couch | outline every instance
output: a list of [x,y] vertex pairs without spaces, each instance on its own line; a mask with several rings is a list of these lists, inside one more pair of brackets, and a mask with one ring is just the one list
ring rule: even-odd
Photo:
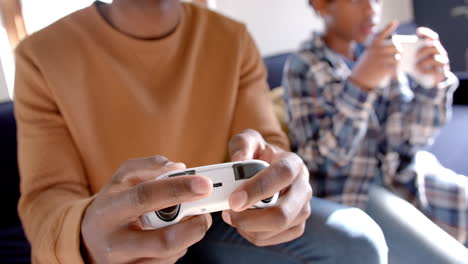
[[30,248],[21,227],[17,212],[17,204],[19,197],[19,178],[17,161],[16,157],[17,153],[16,146],[16,125],[13,113],[13,102],[4,102],[0,104],[0,138],[2,142],[0,156],[2,166],[2,184],[5,188],[0,193],[0,198],[2,202],[2,215],[0,223],[0,263],[30,263]]

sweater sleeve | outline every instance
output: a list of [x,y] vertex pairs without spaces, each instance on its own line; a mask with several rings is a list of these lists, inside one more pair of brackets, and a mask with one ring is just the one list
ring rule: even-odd
[[83,167],[78,150],[70,134],[57,102],[41,69],[32,49],[25,44],[26,40],[16,49],[15,112],[15,116],[17,121],[18,155],[21,183],[21,195],[18,207],[20,217],[27,237],[32,247],[32,263],[84,263],[80,253],[81,222],[83,214],[92,199]]
[[387,119],[385,123],[385,130],[389,151],[393,152],[397,152],[402,156],[412,157],[418,151],[427,147],[432,143],[442,127],[450,120],[452,100],[454,90],[458,87],[458,79],[451,72],[447,80],[432,88],[424,88],[419,85],[413,86],[405,79],[394,84],[393,91],[401,90],[407,92],[400,92],[393,96],[389,107]]
[[260,132],[266,141],[282,148],[289,151],[289,143],[286,134],[282,131],[279,123],[274,113],[272,102],[269,95],[269,88],[266,79],[266,70],[261,56],[253,40],[247,31],[243,26],[240,48],[241,46],[241,52],[239,84],[238,89],[236,107],[232,126],[231,135],[237,134],[246,129],[254,129]]

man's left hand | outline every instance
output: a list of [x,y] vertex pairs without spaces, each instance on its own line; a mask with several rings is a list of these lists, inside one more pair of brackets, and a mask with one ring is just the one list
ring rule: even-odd
[[[266,142],[256,130],[247,130],[231,138],[229,146],[232,161],[239,161],[251,159],[259,159],[270,163],[269,167],[260,172],[237,189],[231,195],[229,201],[232,210],[223,211],[222,216],[224,221],[238,230],[242,236],[255,245],[260,246],[266,246],[278,244],[290,241],[299,237],[303,234],[306,221],[310,214],[310,200],[312,196],[312,189],[309,183],[309,173],[301,158],[296,154],[282,150],[278,147]],[[278,201],[273,207],[253,210],[246,210],[259,201],[273,196],[276,192],[280,193]]]

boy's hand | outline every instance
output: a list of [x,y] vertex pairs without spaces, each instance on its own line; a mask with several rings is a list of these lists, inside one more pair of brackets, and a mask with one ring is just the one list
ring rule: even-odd
[[[293,153],[283,151],[275,146],[268,144],[256,130],[247,130],[232,138],[230,142],[230,151],[233,162],[250,159],[258,159],[268,161],[271,165],[249,180],[232,193],[229,200],[232,210],[223,211],[222,216],[226,223],[236,228],[241,235],[252,243],[258,246],[265,246],[283,243],[297,238],[303,234],[306,221],[310,214],[310,200],[312,196],[312,191],[309,181],[309,173],[300,157]],[[281,192],[278,201],[273,207],[253,210],[246,210],[260,200],[272,197],[276,192]]]
[[178,163],[173,163],[161,156],[130,160],[123,164],[109,182],[97,195],[95,199],[86,210],[81,227],[81,231],[83,250],[90,263],[174,263],[186,253],[188,247],[201,240],[212,223],[210,214],[196,216],[169,227],[153,230],[142,230],[139,217],[145,213],[169,207],[183,202],[200,199],[209,195],[212,189],[211,182],[206,177],[193,175],[176,177],[160,180],[154,180],[157,176],[172,170],[185,169],[185,165]]
[[375,38],[359,59],[352,73],[349,78],[350,81],[367,91],[373,90],[378,87],[387,79],[396,76],[396,71],[400,56],[398,49],[391,41],[386,41],[390,37],[392,33],[398,26],[398,22],[394,21],[387,25],[384,30],[377,34]]
[[417,29],[417,34],[421,37],[427,40],[427,46],[420,49],[416,56],[417,63],[416,67],[421,73],[434,76],[435,81],[435,86],[448,78],[448,72],[450,72],[450,68],[448,54],[440,42],[439,37],[437,33],[428,28],[421,27]]

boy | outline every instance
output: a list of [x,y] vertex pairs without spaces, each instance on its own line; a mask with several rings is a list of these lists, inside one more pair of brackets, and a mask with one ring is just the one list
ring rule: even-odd
[[392,21],[381,33],[374,34],[379,21],[382,4],[380,0],[311,0],[310,3],[326,24],[324,35],[314,34],[311,40],[305,42],[298,53],[292,56],[286,64],[284,83],[288,123],[294,149],[305,161],[310,171],[315,195],[360,208],[366,208],[371,185],[376,182],[392,190],[418,207],[436,223],[462,243],[466,241],[467,235],[468,201],[468,179],[445,169],[426,170],[424,165],[414,161],[418,151],[428,145],[447,120],[450,111],[452,94],[458,82],[450,70],[447,54],[438,39],[437,34],[426,28],[419,28],[417,34],[426,40],[427,46],[417,52],[417,70],[434,78],[433,88],[426,89],[397,70],[400,55],[397,47],[388,40],[398,24]]

